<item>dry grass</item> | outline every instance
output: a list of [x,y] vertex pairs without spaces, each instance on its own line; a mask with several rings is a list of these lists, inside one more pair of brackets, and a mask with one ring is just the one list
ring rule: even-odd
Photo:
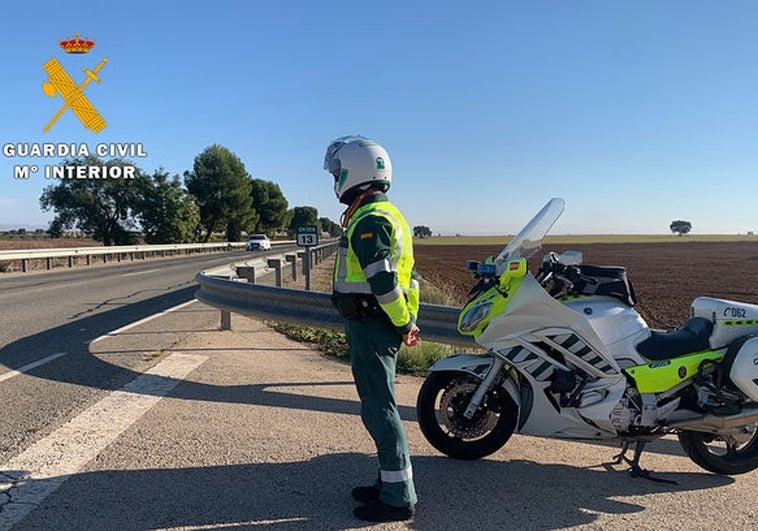
[[[335,253],[326,258],[319,264],[312,266],[310,280],[310,289],[313,291],[328,293],[332,293],[332,277],[334,265]],[[283,272],[283,283],[284,287],[296,289],[305,289],[305,280],[299,263],[298,278],[297,282],[293,281],[289,272],[289,265],[286,272]]]

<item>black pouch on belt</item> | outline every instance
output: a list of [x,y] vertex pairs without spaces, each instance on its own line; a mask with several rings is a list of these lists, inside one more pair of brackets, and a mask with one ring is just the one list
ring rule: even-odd
[[370,317],[376,317],[384,314],[376,299],[373,295],[362,295],[333,293],[330,300],[337,309],[341,316],[347,319],[360,319]]

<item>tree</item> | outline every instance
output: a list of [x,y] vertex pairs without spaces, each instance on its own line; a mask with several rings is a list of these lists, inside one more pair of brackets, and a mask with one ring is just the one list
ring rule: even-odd
[[321,230],[326,232],[332,237],[336,237],[341,236],[342,232],[342,227],[328,218],[323,217],[318,219],[318,223],[320,224]]
[[259,219],[254,231],[259,233],[262,232],[269,232],[284,228],[286,220],[287,222],[288,203],[279,186],[272,182],[259,179],[252,179],[252,190],[253,206],[259,215]]
[[240,241],[241,231],[253,232],[259,217],[252,204],[252,181],[241,160],[227,148],[214,144],[206,149],[195,158],[192,172],[185,172],[184,177],[188,192],[194,196],[199,209],[201,222],[205,230],[203,241],[208,242],[213,232],[225,229],[227,241]]
[[139,182],[139,196],[135,204],[136,216],[142,227],[146,242],[150,244],[185,243],[195,241],[200,222],[199,210],[192,196],[183,189],[178,174],[169,181],[169,174],[162,169],[155,171],[151,179],[144,179]]
[[[50,225],[49,231],[52,237],[60,237],[65,231],[76,229],[101,242],[106,246],[117,245],[127,245],[134,242],[134,238],[130,230],[136,226],[131,208],[138,194],[138,183],[147,177],[137,168],[133,179],[62,179],[57,183],[46,187],[40,198],[40,206],[45,211],[55,211],[55,217]],[[125,166],[131,165],[120,159],[113,159],[105,162],[93,156],[63,161],[62,166]]]
[[318,217],[318,212],[316,208],[307,206],[301,206],[292,208],[292,218],[288,227],[292,234],[296,232],[297,227],[308,225],[317,225]]
[[677,233],[681,236],[690,232],[692,228],[692,224],[688,221],[680,220],[676,220],[671,222],[670,229],[673,233]]
[[430,228],[426,226],[414,226],[413,231],[414,237],[422,238],[426,237],[430,237],[432,236],[432,232]]

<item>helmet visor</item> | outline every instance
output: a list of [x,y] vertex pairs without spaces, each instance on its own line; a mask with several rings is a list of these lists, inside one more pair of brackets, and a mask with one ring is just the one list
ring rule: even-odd
[[341,162],[337,154],[344,145],[357,140],[364,141],[368,140],[358,135],[348,135],[334,139],[327,149],[324,162],[324,169],[333,174],[337,173],[335,177],[339,177],[339,171],[341,168]]
[[[341,168],[341,163],[340,159],[336,156],[337,152],[341,146],[335,148],[333,152],[331,153],[328,152],[325,158],[324,165],[324,169],[333,174],[336,172],[337,174]],[[331,145],[330,148],[331,151]]]

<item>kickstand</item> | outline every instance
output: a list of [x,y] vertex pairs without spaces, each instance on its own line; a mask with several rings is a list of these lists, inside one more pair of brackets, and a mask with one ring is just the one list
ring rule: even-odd
[[624,462],[630,465],[630,472],[632,477],[638,477],[655,482],[678,485],[676,481],[659,478],[654,476],[648,471],[641,468],[639,464],[640,457],[646,443],[642,441],[637,441],[635,444],[634,455],[631,461],[626,455],[626,453],[629,449],[632,442],[627,440],[623,442],[622,451],[614,457],[614,463],[617,464]]

